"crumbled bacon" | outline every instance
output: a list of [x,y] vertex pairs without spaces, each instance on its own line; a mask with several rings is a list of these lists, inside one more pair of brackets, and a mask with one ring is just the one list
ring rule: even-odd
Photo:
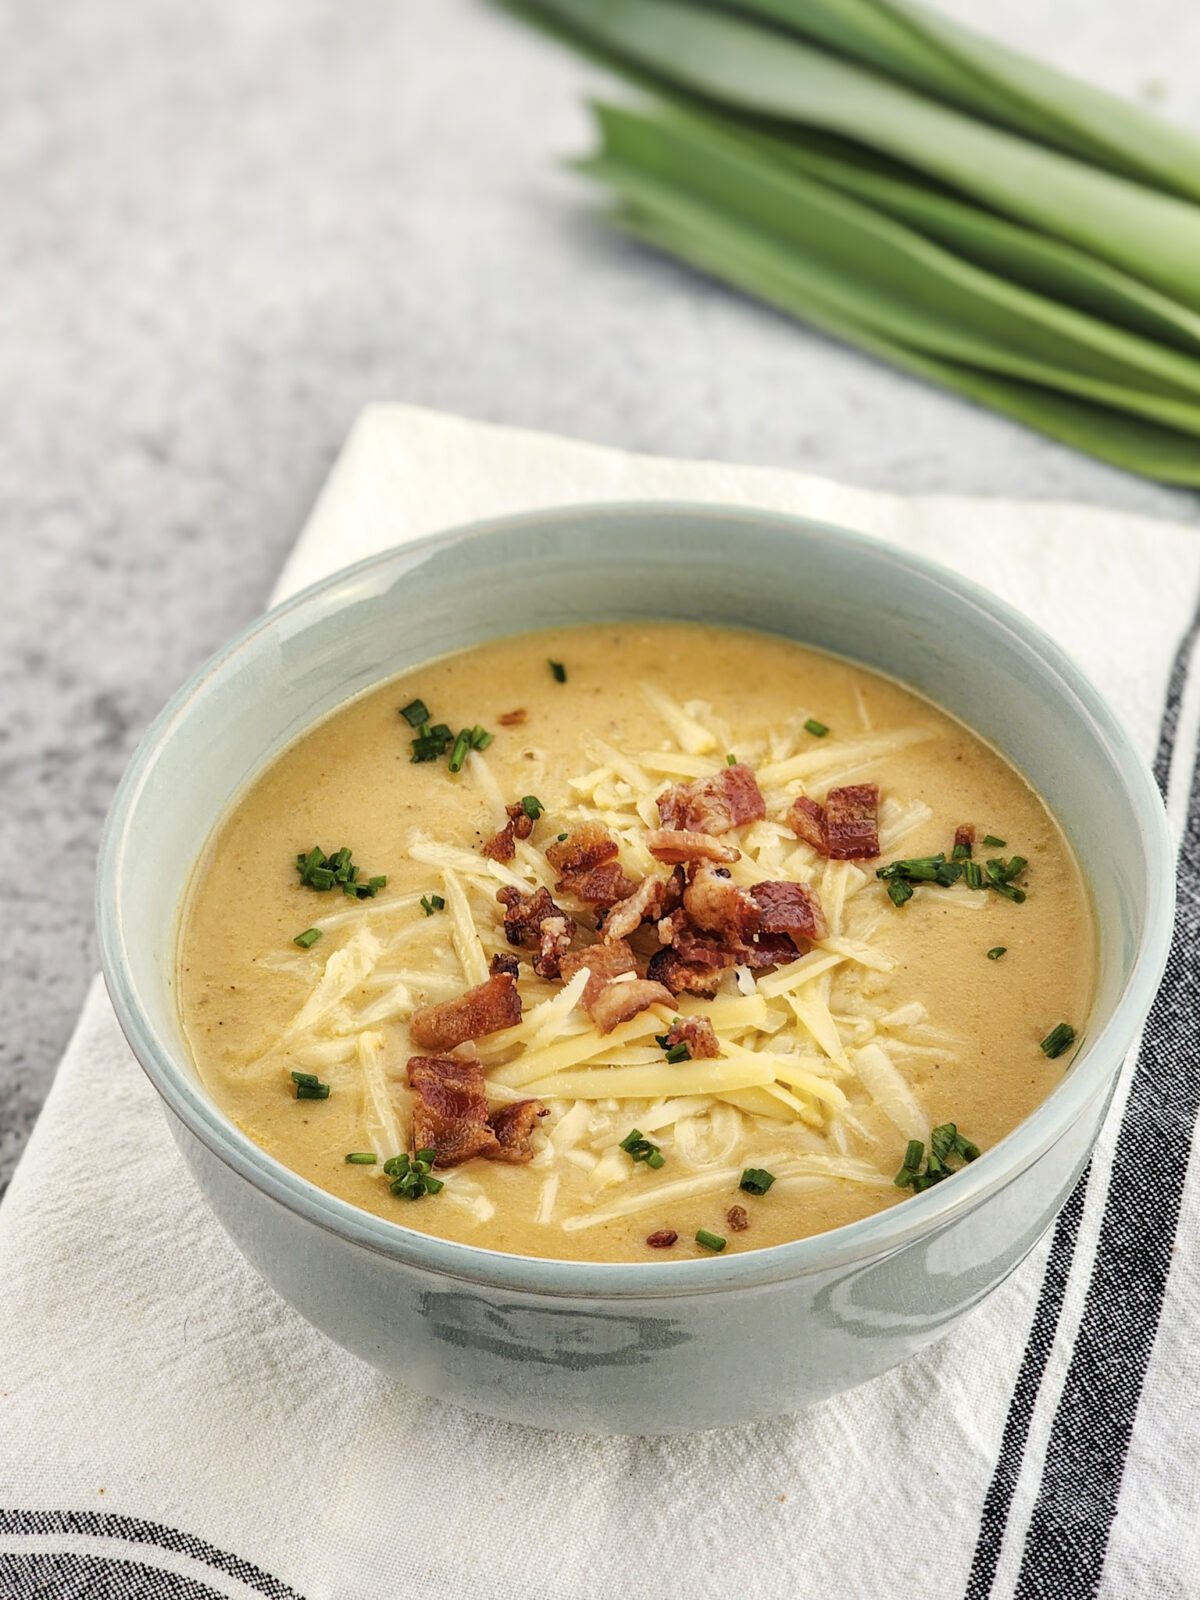
[[537,1099],[527,1099],[502,1106],[490,1115],[490,1125],[500,1146],[493,1159],[513,1164],[528,1163],[532,1158],[531,1136],[540,1118],[547,1115],[547,1108]]
[[650,960],[647,970],[647,979],[663,984],[674,996],[684,992],[710,999],[715,995],[722,976],[722,968],[687,959],[670,945],[657,952]]
[[740,764],[725,767],[717,775],[670,787],[657,801],[660,818],[664,828],[719,835],[750,822],[765,819],[765,804],[752,769]]
[[504,920],[505,936],[511,945],[536,952],[532,964],[535,972],[542,977],[555,978],[559,975],[561,958],[569,948],[576,926],[557,905],[544,887],[526,895],[511,885],[497,891],[497,899],[506,907]]
[[502,862],[512,860],[515,854],[515,839],[527,840],[533,832],[533,819],[527,814],[522,803],[518,802],[506,807],[507,821],[505,827],[483,846],[482,853],[489,858]]
[[506,952],[498,952],[491,957],[489,969],[492,976],[506,974],[514,978],[519,976],[520,967],[516,957]]
[[512,711],[500,714],[497,719],[499,725],[507,727],[523,725],[526,721],[528,714],[526,708],[517,708]]
[[827,795],[825,810],[827,853],[830,859],[851,860],[875,858],[880,852],[877,826],[878,786],[873,783],[832,788]]
[[649,979],[633,978],[632,980],[614,981],[606,983],[589,1007],[591,1017],[602,1034],[607,1034],[617,1026],[656,1004],[670,1005],[674,998],[672,992],[660,983]]
[[730,863],[739,859],[740,853],[734,846],[725,844],[709,834],[684,830],[660,829],[648,831],[645,841],[650,852],[656,859],[673,864],[697,860]]
[[755,969],[778,965],[784,965],[796,959],[800,952],[787,934],[779,933],[764,933],[760,932],[754,942],[745,946],[737,959],[739,964]]
[[661,919],[656,929],[662,943],[671,945],[682,958],[694,964],[722,969],[732,964],[734,959],[726,947],[726,942],[695,928],[690,921],[685,908],[680,908],[668,918]]
[[604,987],[616,977],[636,972],[636,965],[630,947],[621,940],[607,939],[586,949],[570,952],[561,961],[561,977],[568,982],[584,967],[592,973],[582,994],[582,1004],[588,1009]]
[[586,902],[608,907],[630,895],[638,885],[626,877],[619,864],[617,843],[601,824],[585,823],[570,832],[565,840],[554,841],[546,850],[546,858],[559,874],[558,892],[569,893]]
[[660,1249],[672,1247],[677,1243],[679,1236],[677,1231],[672,1229],[663,1229],[653,1233],[646,1238],[646,1244],[651,1248]]
[[414,1093],[412,1137],[414,1149],[434,1149],[434,1165],[445,1168],[478,1157],[520,1164],[531,1159],[530,1135],[546,1109],[536,1100],[525,1100],[506,1105],[489,1115],[483,1070],[478,1063],[454,1057],[413,1057],[408,1062],[409,1080]]
[[506,972],[493,975],[455,1000],[441,1004],[421,1006],[414,1011],[410,1023],[410,1030],[413,1041],[423,1048],[439,1052],[449,1050],[462,1043],[518,1024],[522,1015],[522,1002],[513,976]]
[[671,1025],[665,1036],[668,1050],[680,1044],[686,1045],[691,1059],[711,1059],[719,1056],[719,1043],[711,1021],[706,1017],[677,1018]]
[[685,871],[682,865],[676,865],[664,885],[664,895],[661,914],[667,915],[673,912],[681,906],[687,881]]
[[976,835],[976,828],[971,824],[957,826],[954,837],[954,849],[965,848],[968,854],[975,843]]
[[754,885],[750,892],[761,910],[760,939],[765,934],[785,934],[794,939],[819,940],[827,936],[827,927],[820,900],[812,890],[798,883],[770,881]]
[[825,808],[805,795],[795,800],[788,814],[788,821],[797,836],[822,855],[827,854]]
[[877,826],[878,787],[872,783],[830,789],[824,807],[807,797],[798,797],[789,812],[788,820],[796,834],[821,854],[831,859],[869,859],[879,856],[879,844]]
[[477,1063],[436,1056],[411,1058],[408,1064],[409,1080],[414,1093],[412,1123],[413,1149],[434,1149],[434,1165],[441,1167],[453,1166],[477,1156],[495,1156],[500,1150],[499,1140],[489,1121],[483,1072]]
[[692,924],[704,931],[739,941],[744,941],[753,937],[760,924],[760,910],[751,894],[733,881],[726,869],[702,863],[695,871],[684,893],[683,907]]
[[736,1232],[745,1231],[749,1226],[749,1216],[746,1207],[736,1204],[729,1208],[726,1218],[727,1223],[731,1230]]
[[644,922],[657,920],[662,911],[665,891],[665,880],[649,875],[638,886],[633,893],[618,901],[604,918],[603,929],[606,938],[623,939],[633,932]]

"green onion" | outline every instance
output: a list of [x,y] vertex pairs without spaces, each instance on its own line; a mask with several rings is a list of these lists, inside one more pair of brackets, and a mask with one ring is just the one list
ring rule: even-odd
[[421,725],[417,737],[412,740],[412,763],[418,763],[439,760],[453,740],[452,730],[445,724],[438,724],[431,727],[426,723]]
[[425,704],[421,699],[417,698],[401,709],[400,714],[412,727],[417,728],[428,723],[430,714]]
[[1002,946],[997,946],[990,949],[987,953],[987,959],[993,961],[997,961],[1006,954],[1006,947]]
[[458,735],[454,743],[448,764],[448,770],[452,773],[460,772],[471,746],[471,730],[463,729]]
[[548,664],[556,682],[562,684],[567,681],[567,676],[565,667],[562,663],[550,660]]
[[315,1074],[292,1071],[290,1075],[296,1087],[296,1100],[304,1099],[323,1100],[328,1098],[330,1093],[330,1085],[321,1082]]
[[526,795],[521,798],[520,805],[526,817],[533,821],[539,820],[545,808],[537,797],[532,795]]
[[912,882],[934,882],[938,881],[940,871],[948,865],[943,853],[931,857],[902,859],[877,869],[876,877],[884,880],[903,879]]
[[723,1237],[704,1229],[699,1229],[695,1235],[695,1241],[707,1249],[718,1254],[726,1248],[727,1240]]
[[813,718],[808,718],[803,725],[804,729],[812,735],[819,738],[826,736],[830,731],[828,726]]
[[964,862],[969,860],[971,856],[972,848],[971,844],[966,842],[960,842],[953,845],[951,855],[951,860]]
[[963,880],[968,890],[979,890],[985,887],[984,872],[980,864],[973,861],[965,861],[963,871]]
[[557,838],[557,842],[562,842],[566,840],[569,836],[567,832],[563,832],[556,836]]
[[1061,1055],[1074,1043],[1076,1036],[1074,1028],[1063,1021],[1055,1026],[1041,1042],[1040,1048],[1051,1060]]
[[775,1180],[775,1176],[765,1169],[757,1168],[748,1168],[743,1171],[739,1184],[739,1188],[744,1191],[758,1196],[765,1195]]
[[901,906],[913,897],[914,891],[909,883],[901,879],[894,879],[887,884],[887,892],[894,905]]
[[1006,841],[988,833],[981,841],[983,846],[998,849],[1006,847]]
[[738,757],[732,753],[726,753],[726,765],[732,767],[738,764]]
[[377,1155],[373,1152],[352,1152],[345,1155],[345,1162],[349,1164],[362,1165],[374,1165],[377,1161]]
[[[352,853],[349,847],[342,847],[331,856],[327,856],[315,845],[310,852],[297,854],[296,861],[301,884],[323,893],[339,885],[347,896],[358,899],[371,898],[388,882],[386,876],[377,876],[362,880],[359,875],[359,868],[352,863]],[[307,947],[316,941],[308,938],[315,930],[310,930],[300,938],[308,939]]]
[[292,1080],[295,1084],[303,1086],[314,1086],[319,1083],[319,1079],[316,1074],[294,1071],[293,1070],[290,1074]]
[[666,1160],[657,1145],[644,1137],[636,1127],[620,1143],[620,1148],[628,1154],[635,1163],[642,1162],[654,1169],[662,1168]]
[[471,731],[470,740],[472,749],[481,751],[487,748],[494,739],[494,735],[487,731],[481,725],[476,725]]
[[921,1166],[925,1146],[920,1140],[909,1140],[903,1162],[893,1181],[896,1186],[902,1188],[910,1187],[918,1193],[951,1176],[956,1169],[949,1164],[952,1157],[968,1162],[975,1160],[980,1154],[978,1147],[961,1135],[954,1123],[945,1123],[934,1128],[931,1133],[929,1154],[922,1173]]
[[686,1042],[682,1041],[666,1049],[665,1059],[668,1064],[678,1064],[691,1059],[691,1052]]
[[303,949],[310,949],[322,936],[322,929],[311,927],[295,937],[292,942]]
[[445,909],[445,899],[439,895],[432,894],[422,896],[419,902],[427,917]]

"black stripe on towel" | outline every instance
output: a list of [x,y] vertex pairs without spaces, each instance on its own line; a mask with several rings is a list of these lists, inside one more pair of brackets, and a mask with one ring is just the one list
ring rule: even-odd
[[[130,1544],[143,1544],[186,1556],[238,1580],[249,1590],[272,1600],[304,1600],[296,1590],[240,1556],[223,1550],[194,1535],[163,1524],[127,1516],[89,1511],[18,1510],[0,1508],[0,1535],[62,1536],[65,1555],[69,1553],[72,1537],[107,1538]],[[8,1591],[0,1587],[0,1598],[7,1600]],[[36,1591],[57,1596],[57,1590]],[[1,1560],[18,1559],[6,1555]]]
[[6,1600],[226,1600],[218,1590],[189,1577],[135,1562],[69,1552],[14,1554],[0,1552],[0,1595]]
[[1191,1148],[1200,1106],[1200,1070],[1195,1041],[1200,985],[1200,765],[1193,772],[1181,859],[1174,937],[1163,984],[1150,1013],[1121,1126],[1092,1276],[1064,1387],[1057,1408],[1017,1584],[1017,1600],[1091,1600],[1098,1589],[1142,1387],[1160,1319]]
[[[1008,1413],[996,1465],[984,1502],[981,1523],[964,1600],[986,1600],[991,1591],[1037,1399],[1057,1329],[1075,1251],[1091,1166],[1083,1174],[1057,1221],[1037,1305]],[[1200,628],[1200,604],[1174,656],[1163,709],[1153,771],[1161,793],[1166,794],[1183,697]],[[1030,1565],[1034,1526],[1031,1521],[1021,1573]],[[1180,955],[1178,916],[1172,962]],[[1102,1549],[1106,1546],[1113,1513],[1104,1524]],[[1157,1308],[1148,1327],[1151,1343],[1158,1318]],[[1150,1039],[1149,1024],[1140,1055],[1144,1059]],[[1194,793],[1189,826],[1194,828],[1195,798]],[[1097,1255],[1105,1246],[1103,1222]],[[1179,1162],[1180,1190],[1186,1164]],[[1039,1594],[1035,1587],[1024,1593]]]

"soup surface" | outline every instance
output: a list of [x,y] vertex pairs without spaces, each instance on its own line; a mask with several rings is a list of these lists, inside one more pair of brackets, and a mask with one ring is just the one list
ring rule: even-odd
[[968,729],[890,679],[775,637],[689,624],[594,625],[509,638],[432,662],[347,704],[305,734],[262,773],[218,827],[198,871],[181,927],[179,992],[184,1023],[203,1084],[238,1125],[281,1162],[328,1191],[406,1227],[496,1250],[578,1260],[659,1261],[779,1244],[872,1214],[953,1173],[1024,1119],[1060,1079],[1091,1004],[1095,933],[1083,877],[1052,815],[1019,773]]

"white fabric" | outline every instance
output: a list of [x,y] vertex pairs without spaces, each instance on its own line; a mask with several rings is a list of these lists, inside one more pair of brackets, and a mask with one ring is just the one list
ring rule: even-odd
[[[0,1215],[0,1508],[119,1514],[182,1530],[258,1566],[309,1600],[643,1597],[869,1597],[915,1593],[962,1594],[1047,1253],[1045,1244],[959,1332],[908,1366],[797,1417],[751,1428],[663,1441],[558,1437],[480,1419],[414,1396],[331,1345],[259,1281],[209,1215],[172,1145],[153,1093],[125,1046],[97,981]],[[537,505],[674,496],[801,512],[875,533],[971,574],[1052,630],[1111,698],[1147,759],[1153,758],[1173,654],[1188,625],[1200,576],[1200,540],[1180,527],[1073,506],[887,497],[781,471],[652,459],[386,405],[361,416],[282,577],[277,598],[358,557],[435,529]],[[1154,1595],[1191,1570],[1198,1503],[1194,1356],[1196,1184],[1185,1197],[1181,1246],[1134,1436],[1104,1594],[1134,1593],[1142,1529],[1154,1540]],[[1088,1276],[1103,1193],[1099,1174],[1083,1220],[1071,1283],[1004,1541],[994,1593],[1013,1592],[1038,1461]],[[1188,788],[1200,695],[1184,694],[1173,797]],[[5,1554],[67,1547],[24,1523],[0,1532],[0,1594]],[[196,1570],[217,1593],[276,1592],[215,1571],[183,1552],[170,1570]],[[116,1526],[97,1521],[71,1548],[123,1549]]]

